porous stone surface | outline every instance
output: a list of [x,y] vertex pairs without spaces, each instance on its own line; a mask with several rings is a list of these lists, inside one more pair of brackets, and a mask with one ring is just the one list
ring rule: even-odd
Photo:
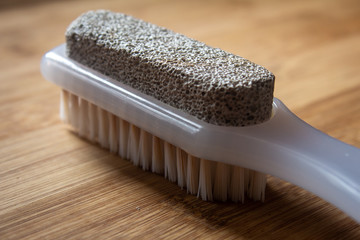
[[101,10],[84,13],[71,24],[66,31],[67,54],[71,58],[114,79],[129,85],[136,89],[161,101],[186,112],[208,123],[225,126],[244,126],[260,123],[269,119],[271,115],[275,76],[263,67],[243,58],[205,44],[169,30],[143,21],[124,14]]

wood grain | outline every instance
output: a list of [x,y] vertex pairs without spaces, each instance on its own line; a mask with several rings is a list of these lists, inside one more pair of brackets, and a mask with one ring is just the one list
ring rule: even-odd
[[233,0],[219,1],[168,1],[164,0],[82,1],[26,1],[17,0],[0,4],[0,233],[0,239],[104,239],[108,238],[163,239],[222,239],[360,239],[360,225],[328,203],[300,188],[274,177],[269,177],[265,203],[247,201],[242,204],[204,202],[186,193],[160,176],[146,172],[94,145],[79,138],[58,120],[59,89],[43,79],[39,71],[39,64],[42,54],[64,41],[64,32],[68,24],[82,12],[92,9],[109,9],[130,14],[247,58],[270,69],[277,76],[275,95],[304,120],[330,135],[360,148],[360,4],[358,0],[272,1],[237,1]]

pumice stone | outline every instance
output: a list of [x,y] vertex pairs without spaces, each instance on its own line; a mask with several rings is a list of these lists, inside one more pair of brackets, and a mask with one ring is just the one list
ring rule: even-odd
[[72,59],[101,73],[130,86],[142,92],[208,123],[224,126],[245,126],[262,123],[271,117],[275,76],[263,67],[243,58],[217,48],[213,48],[203,43],[166,29],[121,13],[116,13],[103,10],[86,12],[70,24],[66,32],[67,55]]

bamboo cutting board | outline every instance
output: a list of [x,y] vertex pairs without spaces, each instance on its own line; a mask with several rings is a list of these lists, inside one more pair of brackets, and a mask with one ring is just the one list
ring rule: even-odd
[[43,79],[39,71],[40,58],[46,51],[64,42],[64,33],[68,24],[80,14],[88,10],[101,8],[130,14],[247,58],[271,70],[277,76],[275,95],[304,120],[330,135],[360,148],[360,4],[358,0],[272,1],[190,1],[143,0],[103,1],[42,1],[8,0],[0,2],[0,225],[0,239],[176,239],[344,239],[360,239],[360,225],[330,204],[302,189],[279,179],[269,176],[265,203],[247,201],[243,204],[204,202],[180,189],[160,176],[145,172],[101,148],[79,138],[58,119],[58,107],[59,89]]

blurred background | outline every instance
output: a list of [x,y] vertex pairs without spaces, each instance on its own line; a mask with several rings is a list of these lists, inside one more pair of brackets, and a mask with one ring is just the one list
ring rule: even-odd
[[[95,146],[81,140],[67,132],[58,118],[58,88],[42,79],[39,68],[42,55],[57,45],[64,43],[64,34],[68,25],[83,12],[96,9],[105,9],[128,14],[170,29],[224,50],[242,56],[267,68],[276,75],[275,95],[304,120],[330,135],[360,148],[360,1],[356,0],[222,0],[74,0],[0,0],[0,220],[0,238],[11,239],[47,236],[52,239],[61,237],[76,238],[109,236],[144,237],[141,233],[154,234],[150,236],[216,238],[227,237],[241,239],[253,238],[270,239],[302,238],[325,239],[360,239],[360,226],[336,208],[313,195],[293,185],[273,177],[269,177],[266,204],[248,203],[243,206],[204,203],[180,190],[173,184],[132,167],[121,161],[118,165],[100,163],[116,161],[116,157]],[[75,190],[100,202],[85,209],[86,201],[73,208],[72,201],[69,197]],[[126,215],[113,215],[102,207],[116,211],[108,205],[115,200],[120,201],[120,196],[144,196],[146,203],[134,197],[116,204]],[[108,186],[101,196],[85,191],[98,183]],[[133,226],[142,221],[145,227],[137,230],[139,234],[128,228],[120,220]],[[156,180],[157,188],[150,187],[142,181],[134,181],[138,178]],[[121,169],[124,163],[129,174],[125,177],[112,171]],[[152,211],[163,217],[161,221],[154,216],[150,217]],[[53,225],[46,225],[46,219],[53,219]],[[74,195],[73,199],[79,200],[80,196]],[[135,211],[124,211],[127,207]],[[144,211],[134,210],[137,206]],[[104,215],[96,215],[103,211]]]

